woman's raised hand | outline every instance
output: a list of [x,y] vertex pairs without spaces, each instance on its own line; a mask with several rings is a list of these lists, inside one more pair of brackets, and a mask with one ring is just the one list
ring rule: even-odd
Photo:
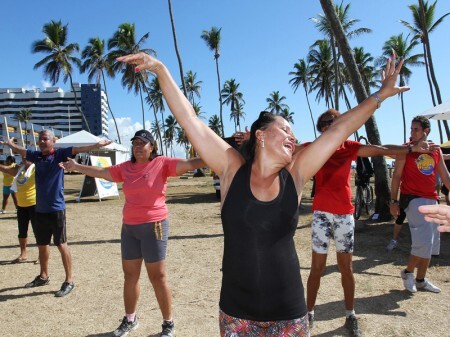
[[397,85],[397,79],[403,65],[404,61],[402,57],[397,64],[396,59],[395,53],[392,57],[387,59],[387,63],[385,68],[382,72],[382,85],[378,91],[378,95],[382,101],[387,98],[409,90],[411,89],[407,86],[403,86],[401,87]]
[[138,72],[144,70],[148,70],[157,74],[158,70],[164,65],[160,61],[146,53],[140,52],[136,54],[131,54],[123,56],[117,58],[117,61],[123,62],[129,64],[135,65],[135,71]]

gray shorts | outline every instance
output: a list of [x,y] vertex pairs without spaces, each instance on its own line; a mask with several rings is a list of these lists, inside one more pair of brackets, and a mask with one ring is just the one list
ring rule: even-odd
[[418,206],[425,205],[435,205],[437,200],[422,198],[416,198],[411,200],[408,206],[405,210],[407,217],[411,234],[411,239],[412,243],[411,248],[411,254],[418,257],[426,259],[430,259],[432,254],[439,255],[440,241],[440,236],[437,230],[438,225],[425,221],[424,215],[418,211]]
[[121,241],[121,249],[122,259],[125,260],[144,259],[145,263],[152,263],[161,261],[165,259],[167,247],[169,221],[166,219],[161,221],[134,225],[122,224]]

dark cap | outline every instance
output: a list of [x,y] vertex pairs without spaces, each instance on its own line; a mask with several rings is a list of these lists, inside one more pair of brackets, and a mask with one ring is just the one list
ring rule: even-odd
[[154,139],[152,135],[149,131],[145,130],[140,130],[136,132],[133,138],[131,138],[131,142],[132,141],[137,138],[147,143],[149,142],[152,144],[154,143]]

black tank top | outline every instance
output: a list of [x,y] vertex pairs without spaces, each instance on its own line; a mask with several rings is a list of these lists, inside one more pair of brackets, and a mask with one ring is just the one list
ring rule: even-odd
[[251,163],[246,163],[237,172],[231,184],[222,208],[221,215],[224,233],[223,277],[220,298],[220,307],[222,311],[231,316],[244,319],[259,321],[289,320],[303,317],[307,312],[304,296],[304,290],[300,273],[300,266],[293,239],[298,222],[298,197],[292,177],[287,170],[283,169],[279,172],[280,184],[279,194],[273,201],[265,202],[257,200],[253,195],[250,188],[250,181]]

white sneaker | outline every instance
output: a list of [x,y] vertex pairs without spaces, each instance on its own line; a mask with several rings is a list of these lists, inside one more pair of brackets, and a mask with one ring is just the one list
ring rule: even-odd
[[401,272],[401,277],[403,280],[404,287],[410,292],[413,293],[417,292],[416,284],[415,280],[414,273],[405,273],[405,271],[403,269]]
[[427,279],[425,278],[426,279],[422,282],[416,282],[416,287],[418,288],[416,289],[429,291],[435,293],[440,293],[441,291],[441,289],[434,285]]
[[392,239],[386,247],[387,250],[390,251],[391,251],[397,247],[398,243],[397,241]]

